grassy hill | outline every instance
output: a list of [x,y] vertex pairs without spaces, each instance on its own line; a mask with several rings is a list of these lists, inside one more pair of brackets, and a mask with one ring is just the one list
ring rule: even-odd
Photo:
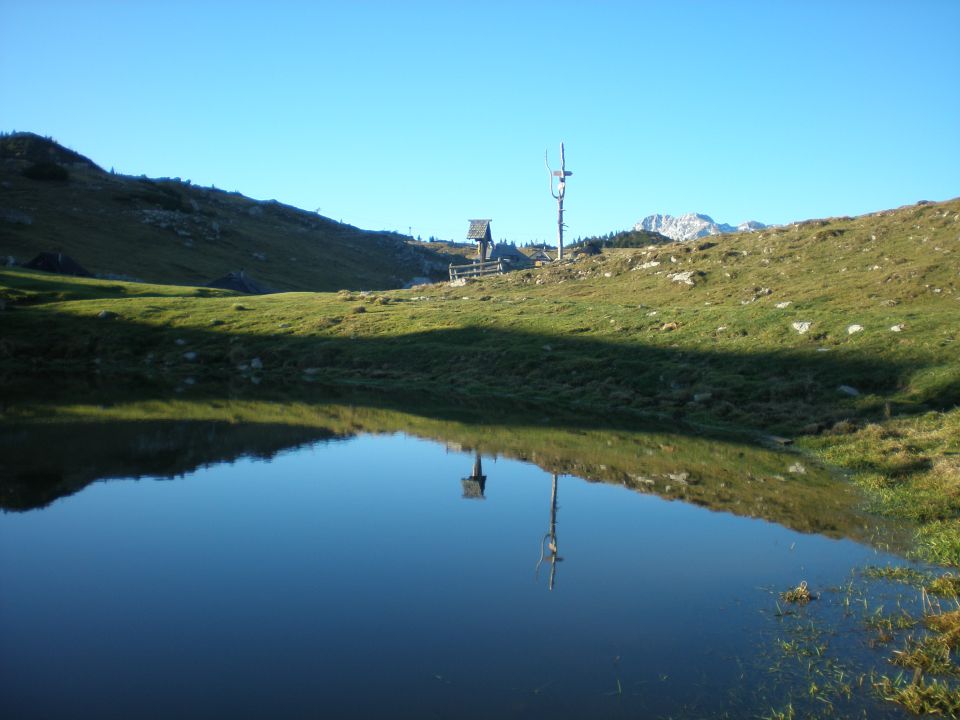
[[92,161],[48,139],[29,133],[0,136],[0,258],[11,256],[24,263],[41,251],[62,251],[98,276],[132,278],[151,283],[202,285],[229,272],[243,269],[262,284],[279,291],[398,288],[415,276],[443,277],[450,259],[433,249],[420,246],[395,233],[366,231],[274,201],[259,202],[235,193],[195,186],[181,180],[123,176],[104,171]]

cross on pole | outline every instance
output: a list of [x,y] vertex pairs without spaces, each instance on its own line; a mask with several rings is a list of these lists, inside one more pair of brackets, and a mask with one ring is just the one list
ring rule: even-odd
[[[566,171],[565,166],[564,144],[561,141],[560,152],[560,170],[551,170],[546,151],[545,152],[545,162],[549,175],[551,195],[557,200],[558,206],[558,251],[557,260],[563,259],[563,230],[565,226],[563,219],[563,206],[565,191],[566,178],[574,174],[570,171]],[[557,187],[556,192],[554,189],[554,177],[558,178]]]

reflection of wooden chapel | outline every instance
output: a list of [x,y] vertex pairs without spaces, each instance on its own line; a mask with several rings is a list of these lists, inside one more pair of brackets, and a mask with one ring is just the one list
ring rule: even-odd
[[482,464],[480,454],[476,452],[472,475],[461,480],[463,493],[462,497],[466,499],[485,499],[484,491],[487,477],[482,473]]
[[478,261],[482,263],[486,261],[489,249],[493,243],[490,225],[491,219],[474,219],[469,221],[470,224],[467,235],[467,239],[476,242],[478,246]]

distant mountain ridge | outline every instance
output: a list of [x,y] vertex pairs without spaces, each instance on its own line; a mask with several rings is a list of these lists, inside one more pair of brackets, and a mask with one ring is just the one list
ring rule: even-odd
[[638,231],[643,230],[657,232],[676,241],[685,241],[723,233],[746,232],[752,232],[768,227],[764,224],[756,221],[747,221],[735,226],[724,223],[717,223],[709,215],[694,213],[688,213],[680,216],[674,216],[663,214],[655,214],[646,217],[633,227]]

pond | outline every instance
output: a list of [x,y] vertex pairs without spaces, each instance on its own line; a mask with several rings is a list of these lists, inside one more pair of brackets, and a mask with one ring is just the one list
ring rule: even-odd
[[[309,411],[315,425],[266,429],[269,412],[251,412],[260,422],[187,419],[182,407],[134,420],[106,409],[81,423],[9,424],[4,430],[3,512],[0,519],[0,713],[10,718],[323,717],[483,718],[768,717],[788,706],[835,709],[844,717],[900,717],[902,711],[880,699],[864,678],[886,663],[857,621],[845,625],[858,567],[905,563],[870,541],[873,526],[849,488],[793,456],[712,440],[601,430],[534,431],[518,425],[500,429],[327,406]],[[803,581],[821,597],[805,607],[792,607],[779,594]],[[860,674],[854,692],[821,691],[830,681],[844,688]]]

